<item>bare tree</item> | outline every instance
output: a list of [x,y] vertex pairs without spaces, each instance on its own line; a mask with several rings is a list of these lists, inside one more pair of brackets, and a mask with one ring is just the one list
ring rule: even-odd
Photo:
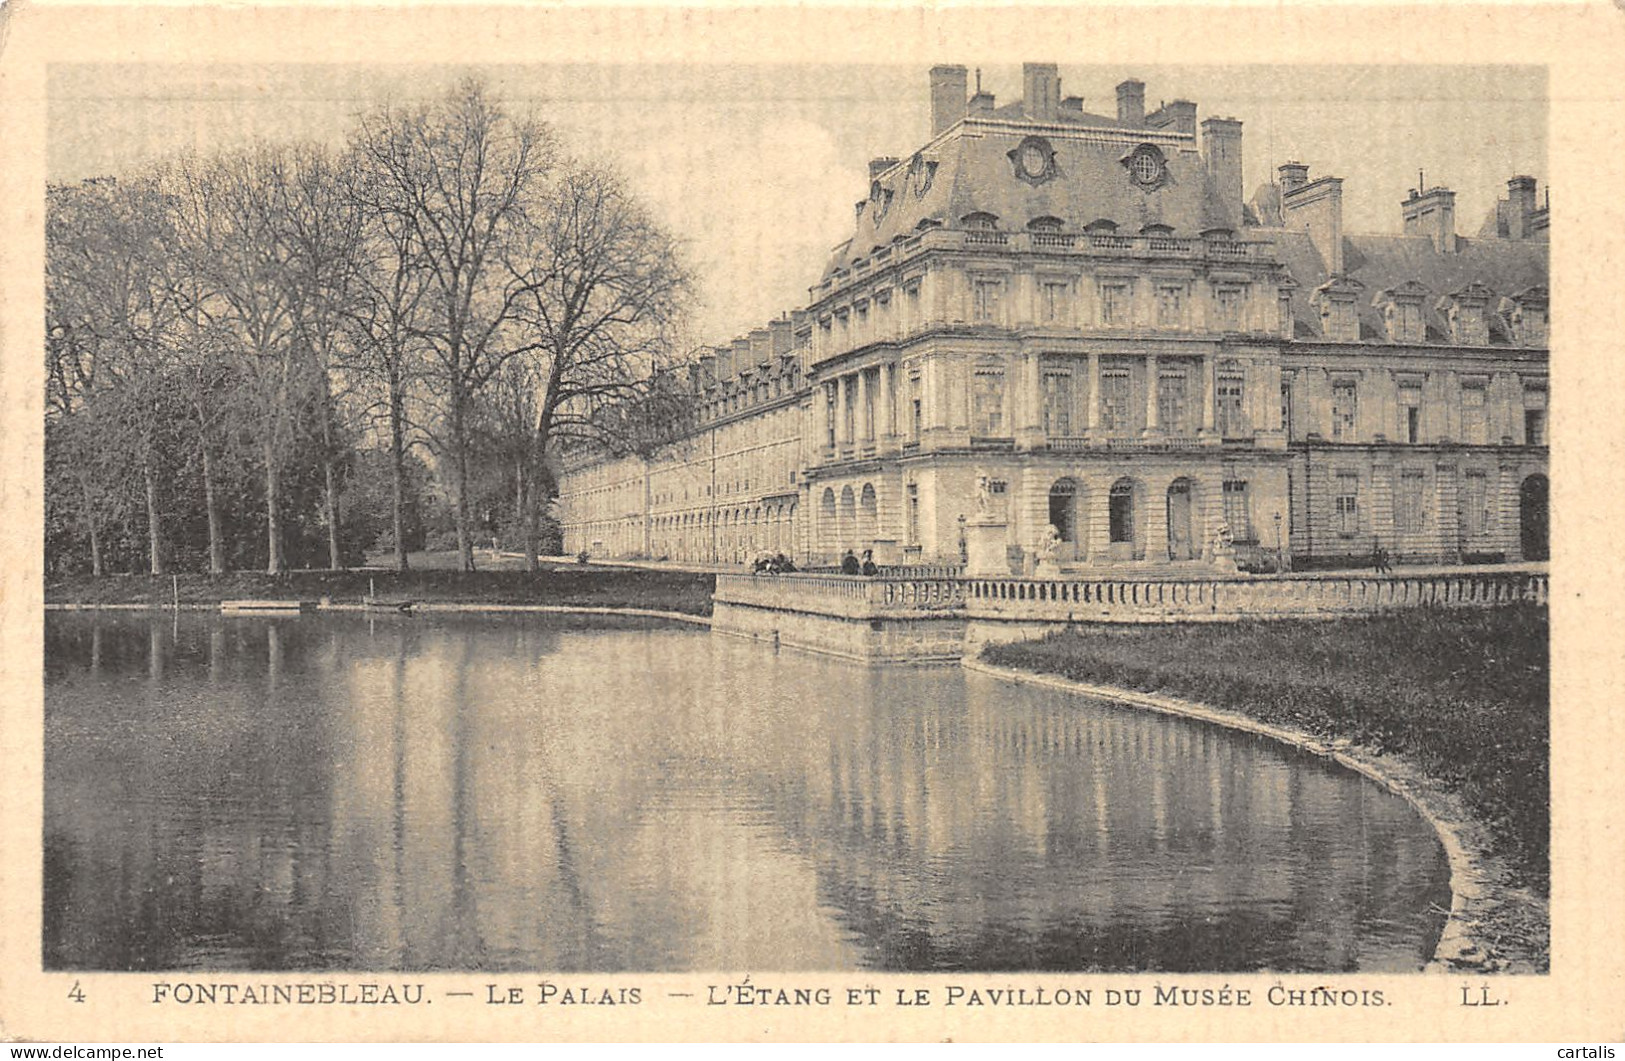
[[472,80],[433,105],[404,109],[385,106],[363,117],[356,147],[368,168],[367,182],[378,192],[379,206],[412,232],[418,260],[430,279],[412,329],[426,347],[424,381],[437,406],[430,432],[437,458],[449,467],[456,518],[457,543],[464,570],[473,570],[469,453],[471,417],[477,395],[524,342],[516,333],[518,305],[529,294],[523,276],[504,266],[516,235],[527,226],[532,200],[553,166],[555,149],[550,128],[531,117],[511,115]]
[[653,386],[671,357],[673,332],[690,294],[690,281],[674,241],[628,192],[619,176],[602,167],[573,165],[549,186],[547,199],[533,212],[522,257],[508,262],[528,294],[520,304],[520,322],[531,338],[521,349],[537,386],[536,411],[524,449],[530,471],[520,481],[527,565],[536,569],[539,513],[549,497],[535,486],[544,483],[545,458],[556,443],[582,441],[624,447],[635,442],[644,425],[640,417],[626,415],[634,407],[647,416],[668,408]]
[[300,145],[279,154],[266,191],[273,201],[272,222],[280,228],[280,240],[287,249],[287,262],[277,279],[287,293],[294,335],[300,355],[309,359],[309,380],[315,388],[323,481],[323,519],[327,532],[330,570],[343,568],[339,521],[337,464],[342,452],[336,436],[338,409],[350,386],[345,340],[354,336],[349,328],[365,291],[358,275],[362,250],[364,205],[357,189],[359,172],[351,155],[335,156],[313,145]]
[[190,200],[183,212],[202,286],[208,290],[207,314],[229,339],[229,354],[235,359],[238,405],[260,445],[264,476],[264,502],[267,519],[267,572],[278,573],[286,569],[281,510],[281,480],[283,464],[293,443],[297,408],[312,390],[311,362],[300,354],[294,291],[284,279],[295,266],[282,213],[282,193],[273,189],[287,178],[286,163],[273,148],[263,146],[209,161],[185,160],[175,168],[182,194]]
[[384,171],[356,169],[351,190],[359,206],[363,225],[358,250],[355,276],[356,292],[348,322],[355,354],[352,364],[374,420],[382,420],[388,439],[395,569],[408,570],[405,536],[406,455],[415,432],[408,414],[408,399],[423,374],[424,342],[419,338],[422,307],[432,279],[416,225],[405,212],[392,209],[391,185],[378,183]]
[[[159,489],[158,414],[168,371],[169,332],[175,322],[156,263],[166,238],[166,214],[156,182],[143,176],[123,181],[102,179],[54,189],[48,197],[47,237],[48,319],[47,323],[48,401],[57,414],[67,418],[93,404],[100,410],[94,438],[70,431],[67,436],[129,456],[139,470],[144,488],[150,571],[158,575],[166,570],[166,555]],[[88,464],[80,475],[95,570],[101,567],[99,532]]]

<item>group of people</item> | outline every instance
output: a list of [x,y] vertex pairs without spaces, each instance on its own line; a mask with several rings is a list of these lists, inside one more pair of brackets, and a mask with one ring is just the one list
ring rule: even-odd
[[879,570],[873,559],[872,550],[867,549],[863,552],[861,562],[850,548],[843,557],[841,564],[841,573],[847,575],[876,576]]
[[793,561],[783,553],[779,553],[770,555],[766,554],[757,557],[753,563],[752,569],[754,573],[782,574],[795,572],[797,568]]

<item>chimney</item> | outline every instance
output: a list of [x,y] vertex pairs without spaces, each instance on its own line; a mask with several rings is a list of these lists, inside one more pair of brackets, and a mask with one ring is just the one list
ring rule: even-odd
[[933,139],[965,116],[968,87],[967,67],[960,65],[937,65],[930,70],[931,118],[931,135]]
[[1065,116],[1081,117],[1083,112],[1084,98],[1079,96],[1069,96],[1062,99],[1058,107],[1058,114]]
[[1116,87],[1119,122],[1132,127],[1140,127],[1144,125],[1145,117],[1144,102],[1145,84],[1140,81],[1129,78]]
[[714,379],[718,382],[725,381],[733,375],[733,354],[732,347],[728,345],[719,345],[716,349],[714,364]]
[[1030,121],[1053,121],[1057,114],[1060,95],[1059,91],[1060,83],[1057,65],[1052,63],[1024,63],[1023,68],[1024,94],[1023,99],[1023,115]]
[[756,328],[749,333],[749,341],[751,364],[758,366],[770,362],[772,355],[772,332],[767,328]]
[[995,106],[995,97],[993,93],[978,90],[970,99],[966,113],[973,116],[991,114]]
[[871,160],[869,164],[869,177],[870,181],[877,179],[880,175],[898,164],[900,160],[894,157],[878,157]]
[[1522,175],[1512,177],[1508,182],[1508,237],[1512,239],[1527,239],[1532,233],[1531,219],[1536,212],[1536,193],[1537,183],[1534,177]]
[[[1224,216],[1221,220],[1225,227],[1241,229],[1243,216],[1242,124],[1236,119],[1213,117],[1202,122],[1203,152],[1208,185],[1223,208]],[[1195,104],[1189,104],[1192,122],[1195,115]]]
[[1148,127],[1156,129],[1170,128],[1183,135],[1195,137],[1197,129],[1197,105],[1192,101],[1176,100],[1162,105],[1156,111],[1146,117],[1145,123]]
[[781,357],[792,350],[794,343],[793,329],[794,325],[791,319],[787,317],[781,317],[769,322],[771,338],[772,353],[774,357]]
[[[1341,178],[1325,177],[1287,189],[1285,175],[1288,166],[1282,166],[1283,184],[1282,206],[1285,226],[1306,231],[1323,259],[1329,274],[1339,277],[1344,271],[1342,239]],[[1306,172],[1307,168],[1295,163],[1290,165]]]
[[751,344],[749,338],[734,338],[732,345],[732,372],[734,376],[739,376],[753,368],[754,363],[751,357]]
[[1430,237],[1439,253],[1454,253],[1457,249],[1454,210],[1455,192],[1443,187],[1435,187],[1421,191],[1412,189],[1408,198],[1402,202],[1403,231],[1406,235]]
[[1302,187],[1307,183],[1308,166],[1294,161],[1290,161],[1278,167],[1279,181],[1283,195]]

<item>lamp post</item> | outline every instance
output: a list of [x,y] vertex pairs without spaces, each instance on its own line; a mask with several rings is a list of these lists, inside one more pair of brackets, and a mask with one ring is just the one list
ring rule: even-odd
[[1275,533],[1277,560],[1277,573],[1284,573],[1286,569],[1284,542],[1282,535],[1282,513],[1276,510],[1273,514]]

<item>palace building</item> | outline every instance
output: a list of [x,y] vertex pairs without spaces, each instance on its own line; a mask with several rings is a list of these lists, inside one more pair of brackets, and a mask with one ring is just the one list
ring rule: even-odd
[[1023,100],[1005,104],[970,88],[964,66],[930,71],[931,138],[911,155],[874,159],[850,237],[836,248],[805,306],[681,369],[698,411],[693,426],[651,459],[575,452],[563,458],[558,503],[567,552],[725,562],[781,551],[814,566],[869,548],[881,564],[955,564],[966,557],[966,524],[1000,527],[1010,573],[1031,574],[1040,555],[1064,569],[1201,564],[1221,551],[1252,569],[1348,562],[1382,548],[1401,561],[1544,560],[1547,550],[1548,217],[1531,176],[1511,176],[1507,194],[1474,236],[1459,234],[1451,189],[1415,188],[1401,204],[1394,234],[1345,232],[1341,180],[1292,161],[1249,197],[1242,188],[1243,123],[1178,99],[1147,113],[1143,83],[1122,82],[1111,114],[1088,113],[1078,97],[1062,97],[1056,65],[1025,65]]

